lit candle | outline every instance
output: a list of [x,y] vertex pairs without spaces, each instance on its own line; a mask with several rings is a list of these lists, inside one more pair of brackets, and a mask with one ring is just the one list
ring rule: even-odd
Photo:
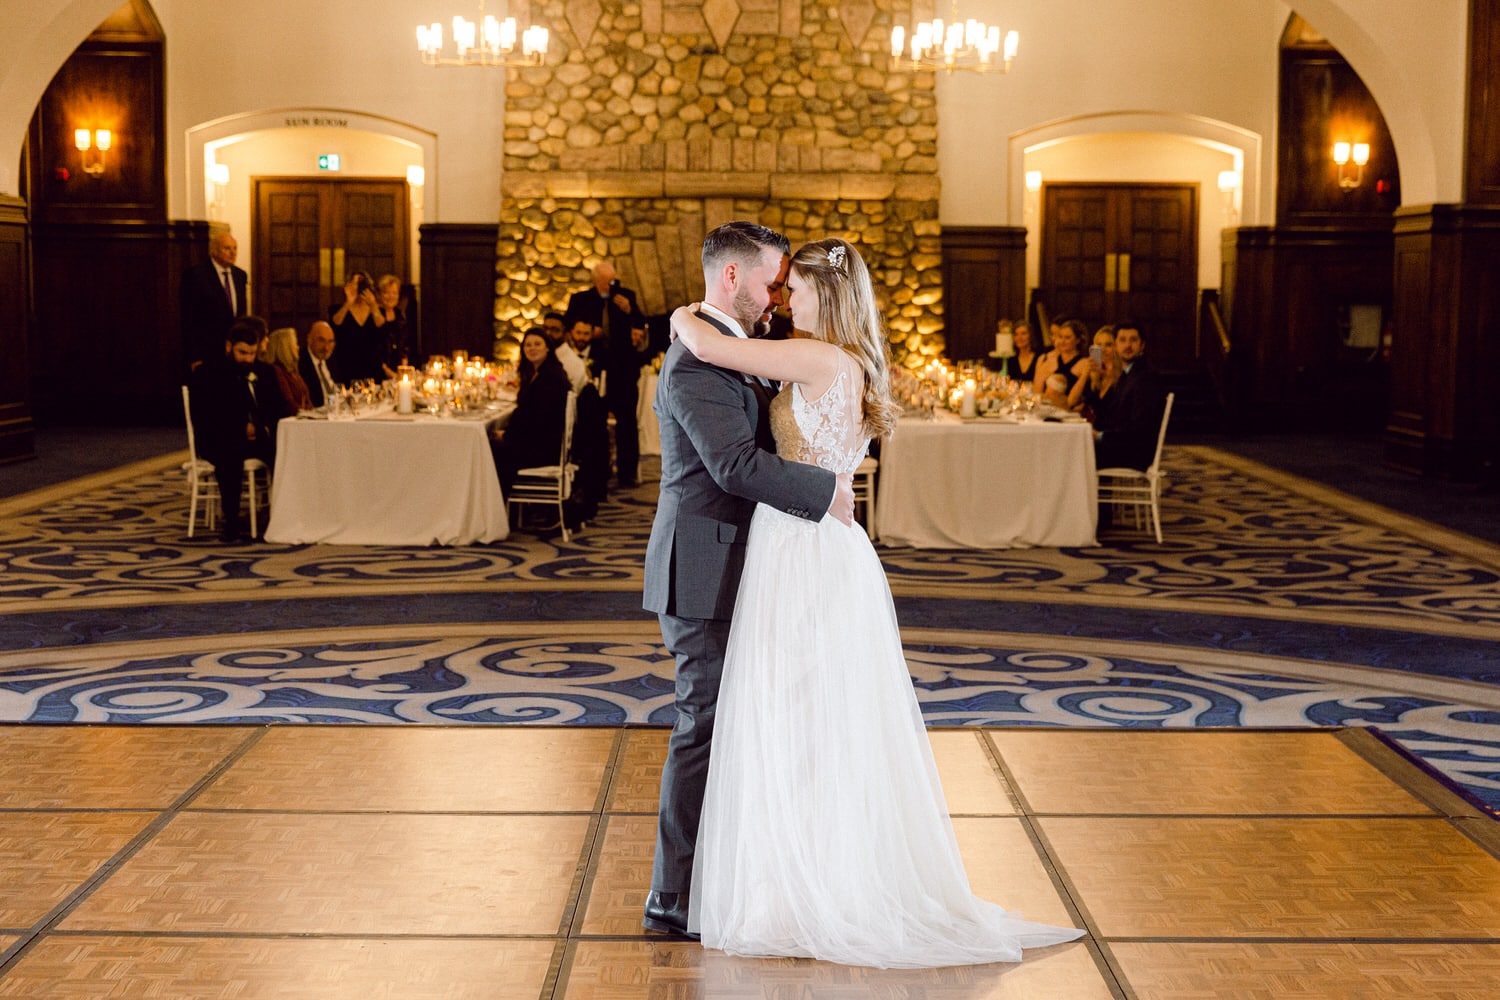
[[403,375],[397,387],[397,411],[401,414],[409,414],[413,413],[412,390],[412,384],[408,376]]
[[963,418],[972,418],[977,416],[977,401],[976,384],[974,379],[965,379],[960,414]]

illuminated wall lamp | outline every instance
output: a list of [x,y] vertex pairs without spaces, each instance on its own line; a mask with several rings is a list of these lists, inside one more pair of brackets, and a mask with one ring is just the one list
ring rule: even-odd
[[227,164],[219,163],[213,163],[208,166],[208,177],[213,186],[214,196],[211,207],[216,213],[222,210],[227,188],[230,182],[230,172]]
[[81,153],[82,170],[91,176],[100,176],[105,170],[105,155],[112,147],[112,132],[107,129],[90,130],[81,128],[74,131],[75,148]]
[[[1362,182],[1364,168],[1369,159],[1370,148],[1368,143],[1352,143],[1345,141],[1337,141],[1333,147],[1332,157],[1338,168],[1337,180],[1341,189],[1348,191],[1358,187]],[[1351,159],[1356,166],[1352,176],[1346,168]]]

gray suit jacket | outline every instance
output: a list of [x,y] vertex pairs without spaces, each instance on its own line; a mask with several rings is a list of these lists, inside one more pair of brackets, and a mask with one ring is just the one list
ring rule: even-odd
[[765,503],[792,515],[816,521],[826,513],[836,486],[835,473],[814,466],[783,460],[775,455],[769,420],[770,391],[742,374],[703,363],[677,342],[665,353],[654,405],[661,432],[662,474],[659,502],[646,555],[643,606],[646,610],[687,618],[728,620],[732,615],[742,569],[749,524],[756,502]]

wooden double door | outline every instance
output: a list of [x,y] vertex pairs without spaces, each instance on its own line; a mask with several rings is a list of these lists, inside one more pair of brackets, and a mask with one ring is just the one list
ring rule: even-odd
[[403,179],[319,179],[297,178],[253,178],[253,300],[257,313],[265,318],[272,329],[292,325],[302,336],[313,321],[328,318],[329,308],[344,301],[343,286],[347,275],[361,270],[375,279],[388,272],[406,280],[408,275],[409,219],[407,182]]
[[1090,329],[1131,319],[1143,329],[1154,367],[1166,371],[1185,371],[1193,368],[1198,284],[1198,185],[1173,183],[1147,184],[1055,183],[1044,185],[1040,282],[1052,317],[1080,318]]

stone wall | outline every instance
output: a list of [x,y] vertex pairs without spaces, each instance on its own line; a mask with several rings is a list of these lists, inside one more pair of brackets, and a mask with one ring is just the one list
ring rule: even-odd
[[537,0],[511,4],[512,13],[550,27],[554,42],[545,67],[508,70],[495,309],[497,337],[515,337],[550,308],[561,310],[571,292],[588,284],[593,263],[608,258],[649,315],[666,312],[703,294],[699,253],[703,233],[730,219],[749,218],[784,232],[794,244],[833,234],[856,243],[875,277],[896,358],[910,363],[942,349],[936,105],[933,75],[891,72],[888,42],[892,23],[911,25],[910,4],[895,0],[856,0],[835,5],[797,0],[642,0]]

